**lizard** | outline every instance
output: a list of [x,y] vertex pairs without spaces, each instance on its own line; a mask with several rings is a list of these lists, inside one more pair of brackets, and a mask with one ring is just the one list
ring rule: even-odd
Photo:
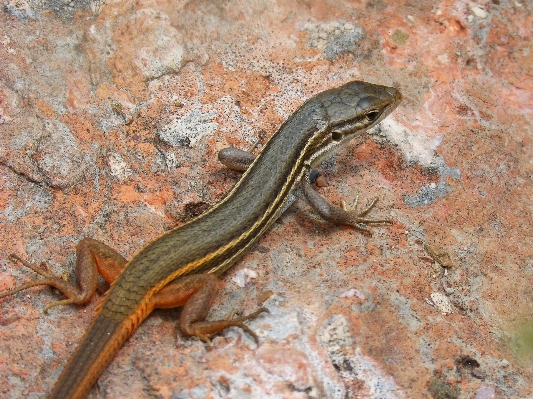
[[86,304],[95,292],[99,273],[111,285],[93,321],[62,372],[50,395],[49,399],[69,399],[84,398],[123,344],[153,309],[183,306],[178,326],[185,336],[195,336],[209,343],[209,336],[232,326],[240,327],[257,340],[256,335],[243,323],[266,310],[262,308],[248,315],[227,320],[207,321],[207,313],[216,296],[219,276],[231,267],[261,236],[293,201],[295,190],[301,190],[306,201],[324,220],[337,224],[350,225],[370,235],[369,224],[390,223],[390,219],[374,219],[366,217],[378,199],[373,201],[363,210],[341,208],[330,204],[311,187],[310,176],[313,167],[334,154],[337,150],[381,121],[400,104],[402,96],[396,88],[359,81],[352,81],[341,86],[321,92],[305,102],[288,118],[268,141],[256,157],[247,152],[233,148],[222,150],[219,154],[220,161],[231,168],[245,171],[242,177],[223,199],[203,214],[180,226],[166,232],[145,246],[129,261],[109,246],[91,238],[84,238],[76,246],[76,285],[46,272],[16,255],[10,255],[11,261],[17,261],[44,277],[0,294],[0,299],[27,288],[39,285],[54,286],[68,298],[46,305],[45,312],[57,305]]

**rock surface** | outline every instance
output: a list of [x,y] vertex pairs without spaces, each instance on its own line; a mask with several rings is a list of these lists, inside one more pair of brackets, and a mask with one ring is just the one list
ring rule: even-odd
[[[319,191],[332,202],[381,198],[374,215],[394,217],[394,225],[375,227],[371,239],[350,228],[331,226],[309,215],[309,208],[299,201],[290,208],[249,254],[224,276],[225,285],[210,317],[220,319],[235,309],[248,313],[257,308],[257,298],[268,289],[275,293],[264,303],[271,311],[248,324],[260,337],[259,347],[242,331],[233,328],[214,338],[211,350],[198,340],[183,338],[176,325],[180,310],[155,311],[122,348],[88,396],[94,398],[416,398],[472,397],[523,398],[532,395],[533,253],[532,201],[533,187],[533,9],[530,1],[325,2],[318,0],[299,2],[241,0],[225,1],[21,1],[5,0],[0,16],[0,268],[0,290],[7,290],[34,277],[32,272],[8,261],[10,252],[37,263],[47,261],[49,271],[62,275],[73,272],[75,243],[87,236],[102,240],[129,257],[160,234],[219,201],[240,176],[217,163],[216,152],[230,145],[245,149],[262,145],[300,104],[315,93],[355,79],[396,86],[404,95],[403,104],[372,135],[346,148],[321,169],[330,184]],[[87,306],[54,308],[45,316],[41,309],[59,297],[47,288],[34,288],[0,301],[0,396],[8,398],[45,398],[90,322],[106,288],[102,282],[98,295]],[[242,289],[238,273],[252,276]]]

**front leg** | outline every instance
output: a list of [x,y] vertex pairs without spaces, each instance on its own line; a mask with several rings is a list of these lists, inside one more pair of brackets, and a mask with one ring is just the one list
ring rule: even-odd
[[250,152],[238,149],[234,147],[229,147],[223,149],[219,151],[218,155],[219,161],[227,167],[234,170],[241,171],[245,171],[252,164],[256,157]]
[[44,309],[45,314],[50,308],[61,305],[74,304],[81,305],[87,303],[96,291],[98,279],[98,272],[110,284],[114,282],[128,261],[121,255],[110,247],[96,240],[89,238],[84,238],[76,245],[76,266],[75,270],[76,278],[76,284],[73,284],[60,277],[51,275],[40,268],[25,261],[15,254],[11,254],[9,258],[14,262],[19,262],[36,273],[44,277],[44,279],[36,279],[17,287],[12,290],[0,293],[0,298],[10,296],[22,290],[39,285],[46,285],[54,287],[63,293],[68,299],[54,302],[48,305]]
[[349,225],[371,236],[370,230],[364,225],[370,224],[393,223],[390,219],[386,218],[382,219],[373,219],[364,217],[372,210],[377,201],[377,198],[372,201],[366,208],[360,211],[357,210],[357,199],[354,206],[355,209],[347,210],[343,202],[343,208],[336,207],[328,202],[314,190],[304,177],[301,183],[302,190],[307,201],[316,212],[324,219],[335,224],[340,224]]
[[[346,209],[343,203],[343,208],[336,207],[328,202],[313,189],[309,181],[313,182],[317,178],[310,179],[310,175],[317,174],[316,170],[306,172],[308,173],[302,178],[301,187],[306,200],[315,211],[325,220],[331,223],[349,225],[361,231],[366,234],[371,235],[370,231],[365,225],[372,224],[393,223],[390,219],[386,218],[380,219],[374,219],[365,217],[375,206],[377,199],[375,199],[364,209],[360,211],[357,210],[357,199],[354,209]],[[221,150],[218,155],[220,162],[229,168],[236,170],[243,171],[247,169],[255,160],[255,156],[249,152],[230,147]]]

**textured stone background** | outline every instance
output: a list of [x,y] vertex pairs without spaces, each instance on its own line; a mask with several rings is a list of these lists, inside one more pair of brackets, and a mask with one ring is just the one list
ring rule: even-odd
[[[85,235],[102,240],[129,257],[158,235],[219,200],[240,176],[217,163],[216,151],[229,145],[260,148],[289,114],[313,94],[357,78],[398,87],[406,98],[390,119],[359,143],[350,146],[322,168],[330,184],[319,191],[333,202],[381,197],[375,215],[390,215],[396,220],[392,226],[375,227],[372,239],[349,228],[334,227],[309,216],[306,204],[295,203],[250,253],[224,277],[225,285],[210,317],[223,317],[233,309],[252,312],[262,291],[272,290],[274,294],[265,304],[271,312],[250,323],[260,337],[259,347],[237,328],[215,337],[212,350],[196,339],[184,339],[177,329],[178,310],[154,312],[128,341],[91,391],[90,398],[517,398],[533,397],[533,262],[532,235],[533,6],[527,1],[260,1],[24,1],[4,0],[0,18],[0,290],[10,289],[35,275],[6,258],[14,252],[36,263],[47,261],[49,270],[63,276],[73,271],[75,244]],[[0,301],[0,393],[7,398],[44,398],[90,322],[106,288],[104,283],[88,306],[55,308],[43,316],[42,308],[59,297],[47,288],[35,288]],[[242,276],[255,276],[241,288]]]

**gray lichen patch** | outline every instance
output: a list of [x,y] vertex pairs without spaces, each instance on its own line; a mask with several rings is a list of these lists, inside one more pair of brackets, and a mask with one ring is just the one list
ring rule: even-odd
[[165,143],[172,146],[179,146],[192,147],[205,136],[212,134],[217,129],[218,124],[212,120],[217,116],[217,111],[212,111],[204,113],[197,109],[193,109],[187,114],[181,118],[177,118],[163,127],[158,133],[159,138]]
[[76,139],[65,125],[56,121],[45,121],[45,129],[48,134],[43,137],[33,158],[48,185],[52,187],[61,188],[70,187],[79,181],[83,176],[87,167],[83,154]]
[[441,165],[436,169],[441,178],[438,183],[431,183],[421,187],[418,193],[412,196],[404,196],[404,203],[410,207],[426,206],[429,205],[438,199],[443,197],[454,190],[450,187],[446,181],[446,176],[451,176],[457,180],[459,180],[461,175],[460,170],[455,168],[452,168],[446,165]]
[[119,153],[113,153],[108,157],[108,162],[110,169],[111,174],[119,180],[122,181],[126,179],[131,176],[133,172],[127,163],[126,163]]
[[429,205],[438,199],[445,196],[447,194],[452,191],[451,187],[444,181],[436,183],[431,183],[421,187],[418,193],[412,196],[404,196],[404,203],[410,207],[426,206]]
[[169,18],[166,14],[150,10],[142,10],[138,12],[140,18],[145,19],[145,28],[143,32],[144,41],[147,45],[137,50],[137,56],[134,61],[141,71],[146,80],[153,80],[165,75],[177,72],[182,66],[184,55],[184,49],[180,43],[182,39],[180,33],[172,26]]
[[51,10],[58,17],[65,22],[70,22],[78,10],[85,10],[94,12],[101,8],[102,0],[46,0],[42,1],[36,0],[9,0],[4,3],[4,10],[8,13],[14,16],[21,21],[26,22],[31,19],[38,19],[41,13],[45,10]]
[[325,56],[329,60],[333,60],[340,55],[346,53],[352,53],[357,43],[361,41],[365,36],[364,29],[349,22],[339,21],[331,21],[333,22],[307,23],[301,28],[309,33],[309,37],[307,41],[307,45],[312,48],[316,48],[322,50]]
[[416,134],[405,127],[396,122],[393,118],[389,117],[377,126],[371,129],[370,133],[375,135],[384,137],[398,147],[404,155],[408,164],[419,164],[425,169],[437,173],[440,177],[440,181],[436,183],[431,183],[421,187],[417,194],[410,196],[404,194],[404,203],[411,207],[426,206],[445,196],[453,190],[446,180],[447,175],[457,180],[461,179],[461,170],[457,168],[453,168],[447,165],[445,159],[435,152],[444,139],[443,136],[432,137]]

